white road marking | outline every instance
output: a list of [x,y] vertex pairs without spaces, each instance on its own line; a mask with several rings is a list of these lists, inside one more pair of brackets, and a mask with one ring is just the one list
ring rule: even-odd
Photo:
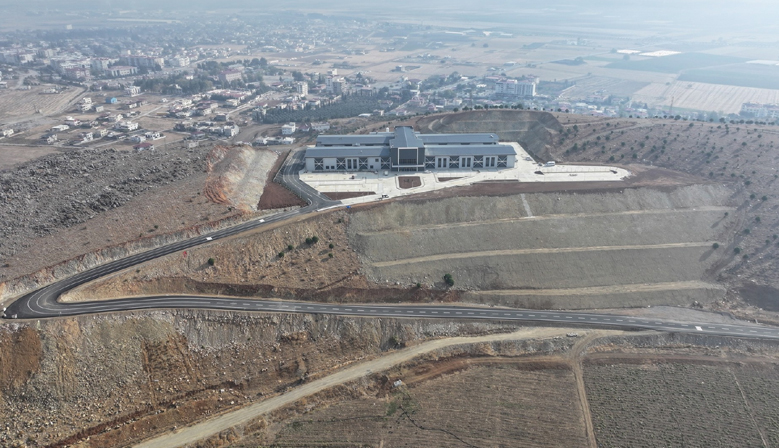
[[695,329],[698,331],[703,331],[703,329],[699,326],[695,326]]

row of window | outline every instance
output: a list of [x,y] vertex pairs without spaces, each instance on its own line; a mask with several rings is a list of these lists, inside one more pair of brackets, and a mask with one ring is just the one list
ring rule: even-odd
[[[425,168],[451,169],[470,168],[506,168],[508,165],[508,156],[443,156],[441,157],[425,157]],[[365,157],[358,158],[336,158],[336,165],[331,165],[325,166],[323,158],[314,158],[314,169],[318,171],[325,170],[360,170],[391,169],[391,162],[390,158],[376,158],[371,161]],[[400,165],[412,165],[416,164],[416,160],[400,160]]]

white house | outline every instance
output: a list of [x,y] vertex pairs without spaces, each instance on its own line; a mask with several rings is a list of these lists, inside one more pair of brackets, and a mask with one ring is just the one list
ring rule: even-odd
[[295,133],[296,131],[296,123],[292,122],[282,126],[281,131],[282,131],[282,135],[291,135]]
[[136,143],[142,143],[146,141],[146,137],[142,135],[135,135],[130,138],[130,140],[131,142]]

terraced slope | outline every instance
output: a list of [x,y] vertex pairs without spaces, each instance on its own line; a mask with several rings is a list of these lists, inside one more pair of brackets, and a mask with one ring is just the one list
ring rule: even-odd
[[[728,204],[729,190],[716,186],[692,186],[666,191],[647,189],[628,189],[621,192],[580,194],[550,193],[494,197],[458,198],[390,204],[353,215],[349,228],[350,243],[360,254],[367,277],[380,282],[437,285],[447,272],[453,275],[456,287],[467,290],[465,297],[471,301],[527,307],[560,308],[588,308],[669,304],[680,305],[717,300],[725,291],[711,280],[709,272],[720,257],[733,252],[726,249],[734,224],[734,208]],[[712,246],[716,241],[723,248],[715,250]]]

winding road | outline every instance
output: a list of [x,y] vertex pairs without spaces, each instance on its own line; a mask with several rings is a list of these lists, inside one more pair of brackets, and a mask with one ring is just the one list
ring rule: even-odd
[[35,319],[132,310],[187,308],[246,311],[341,315],[365,317],[519,321],[551,324],[623,329],[650,330],[669,332],[768,339],[779,339],[779,328],[743,323],[730,324],[701,322],[681,322],[651,318],[592,313],[553,311],[537,311],[471,306],[431,305],[414,305],[326,304],[302,302],[180,295],[151,296],[103,301],[62,303],[57,300],[62,294],[78,286],[104,276],[159,257],[302,215],[337,206],[341,203],[328,199],[299,179],[298,172],[303,169],[303,151],[292,152],[276,178],[309,203],[306,207],[243,223],[208,234],[164,246],[98,266],[25,295],[10,305],[2,317],[9,319]]

